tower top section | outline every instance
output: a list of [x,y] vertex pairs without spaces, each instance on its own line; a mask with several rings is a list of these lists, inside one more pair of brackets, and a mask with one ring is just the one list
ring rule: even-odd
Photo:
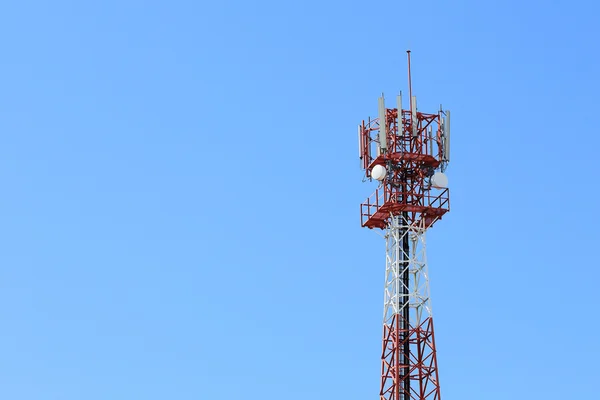
[[359,155],[366,178],[370,181],[375,180],[379,185],[375,192],[361,206],[361,223],[363,227],[384,229],[394,216],[403,215],[409,222],[422,224],[424,229],[430,227],[449,210],[449,197],[448,180],[445,172],[450,160],[450,111],[441,109],[436,113],[425,113],[418,110],[416,96],[412,96],[412,88],[410,62],[410,50],[408,53],[409,109],[403,109],[403,97],[401,92],[396,98],[396,108],[387,108],[383,94],[378,100],[378,117],[361,121],[358,128]]

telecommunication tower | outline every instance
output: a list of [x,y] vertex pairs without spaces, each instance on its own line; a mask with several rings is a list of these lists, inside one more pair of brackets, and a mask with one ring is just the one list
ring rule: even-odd
[[416,97],[412,95],[410,63],[410,50],[408,53],[409,109],[402,109],[402,94],[397,95],[397,108],[386,108],[383,94],[378,103],[378,118],[363,120],[358,127],[359,153],[366,179],[379,182],[378,188],[361,206],[361,226],[384,230],[386,243],[386,270],[385,275],[380,400],[440,400],[440,389],[433,322],[429,289],[429,278],[426,254],[426,232],[449,211],[449,191],[445,171],[450,159],[450,112],[446,110],[431,114],[418,112]]

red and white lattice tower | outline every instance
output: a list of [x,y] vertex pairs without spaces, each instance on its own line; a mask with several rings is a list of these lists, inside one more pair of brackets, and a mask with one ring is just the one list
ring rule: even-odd
[[361,223],[363,227],[385,230],[386,255],[380,400],[440,400],[440,389],[433,322],[429,289],[429,278],[426,255],[426,231],[449,210],[449,194],[445,172],[449,160],[450,128],[450,112],[441,110],[433,114],[421,113],[417,108],[416,97],[412,96],[410,73],[410,50],[408,56],[409,94],[410,109],[402,109],[402,95],[397,96],[397,108],[386,108],[383,94],[379,101],[379,118],[363,121],[358,128],[360,155],[366,178],[380,183],[373,195],[361,205]]

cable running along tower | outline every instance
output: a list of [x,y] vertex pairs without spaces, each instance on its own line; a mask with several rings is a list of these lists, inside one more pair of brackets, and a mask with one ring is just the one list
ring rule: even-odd
[[426,255],[426,232],[449,211],[449,192],[445,172],[450,156],[450,111],[440,111],[430,114],[418,112],[416,97],[412,95],[410,63],[410,50],[408,53],[409,109],[402,109],[402,94],[397,95],[397,108],[386,108],[383,94],[378,103],[378,118],[363,121],[358,127],[359,154],[366,179],[378,181],[379,187],[361,206],[361,223],[363,227],[384,230],[386,243],[386,270],[385,275],[380,400],[440,400],[440,392],[434,330],[429,290],[429,279]]

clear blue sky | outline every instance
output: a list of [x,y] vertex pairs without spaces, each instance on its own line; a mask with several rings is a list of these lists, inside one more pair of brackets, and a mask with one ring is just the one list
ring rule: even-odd
[[375,187],[362,183],[356,148],[356,123],[376,112],[377,95],[406,89],[405,48],[413,50],[414,88],[422,111],[436,111],[440,103],[453,111],[453,157],[449,170],[452,211],[428,236],[430,270],[443,399],[598,399],[599,320],[598,213],[600,190],[596,181],[599,155],[599,6],[593,1],[439,1],[435,2],[263,1],[59,1],[7,1],[0,9],[0,181],[4,190],[0,202],[0,398],[15,400],[245,399],[249,400],[376,399],[379,390],[384,244],[379,235],[359,227],[359,205]]

